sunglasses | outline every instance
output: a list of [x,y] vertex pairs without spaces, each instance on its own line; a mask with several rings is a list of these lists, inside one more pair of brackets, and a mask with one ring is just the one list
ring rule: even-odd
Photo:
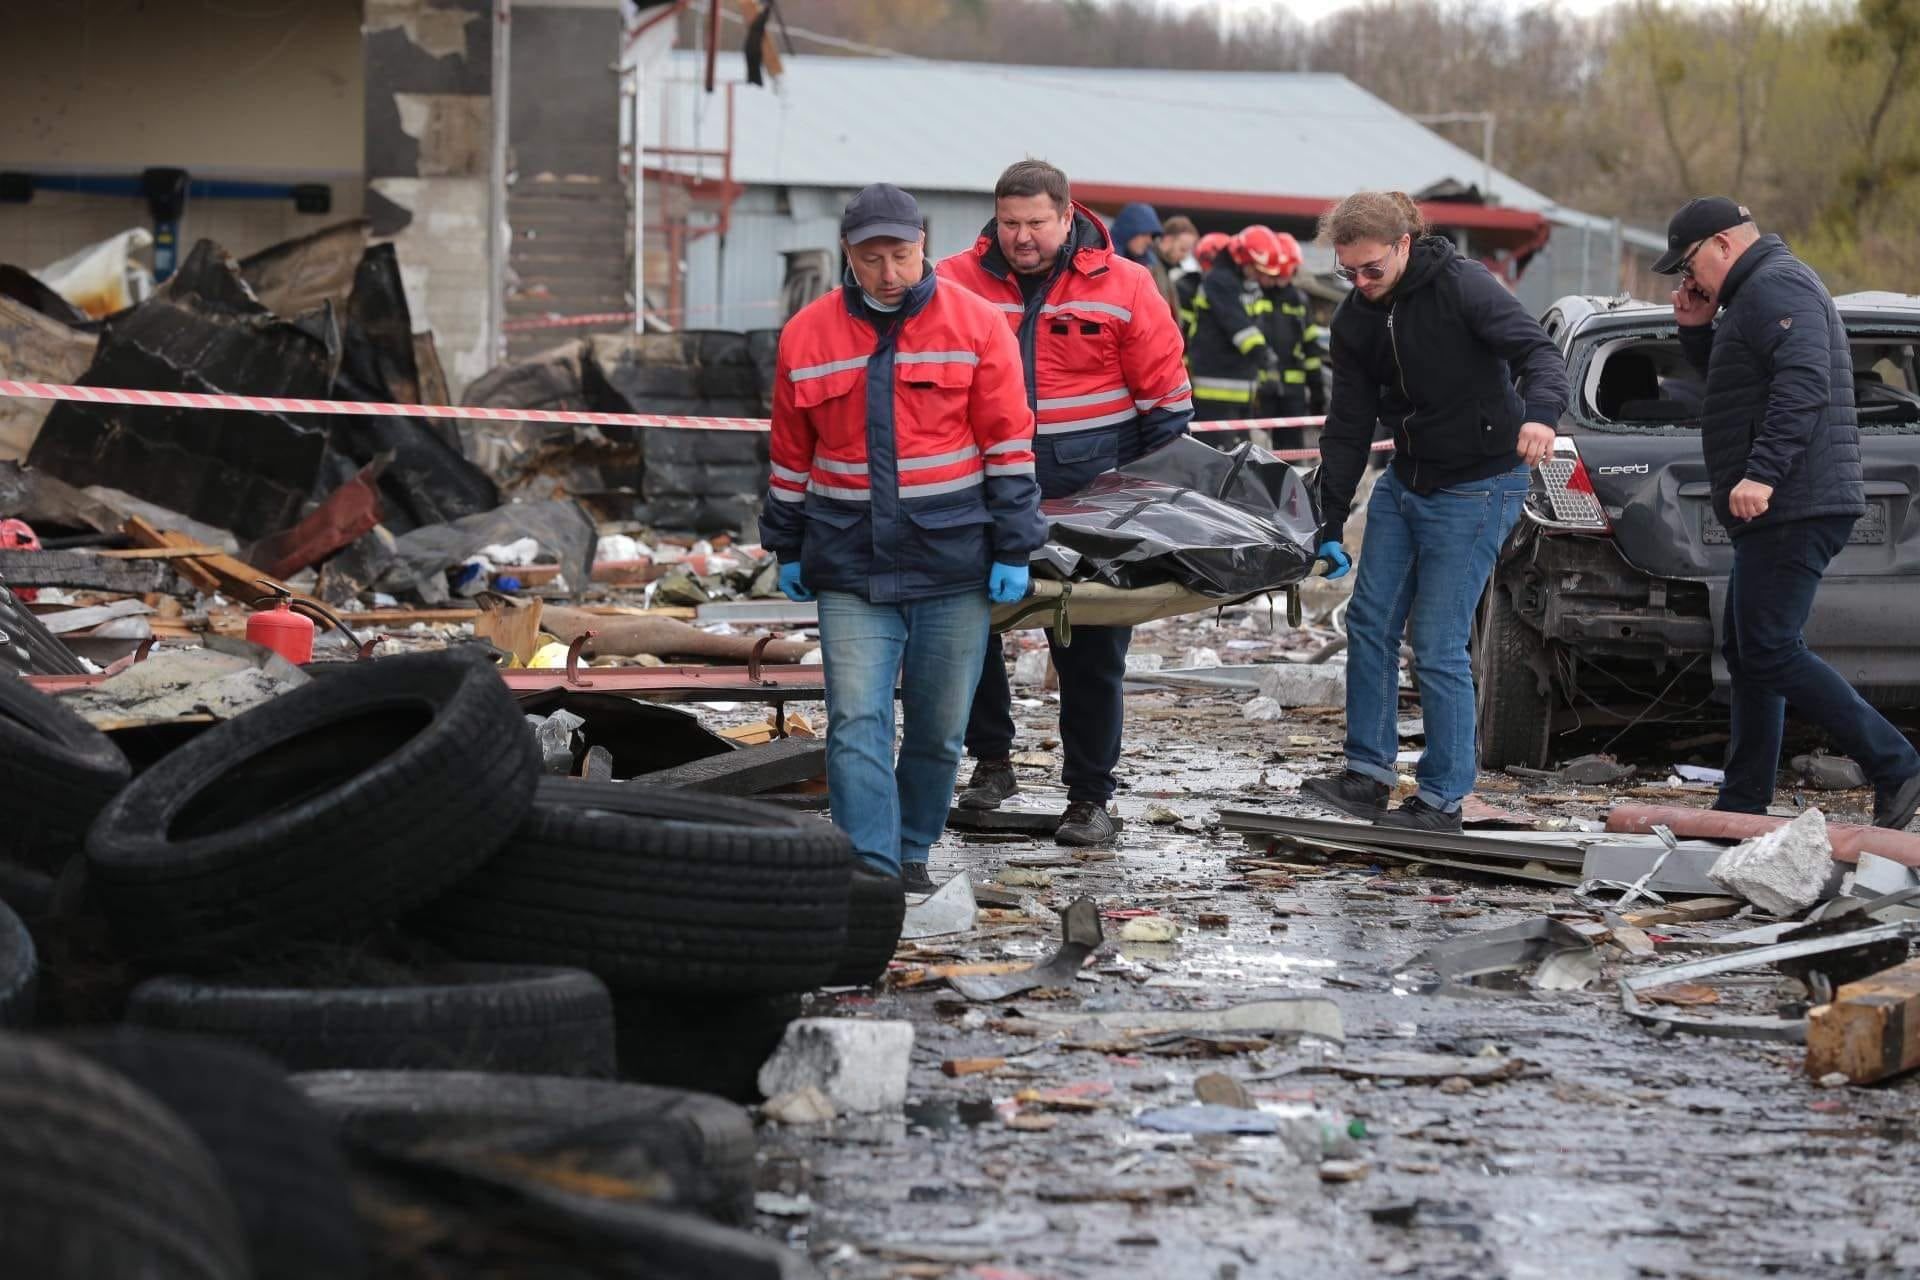
[[1341,279],[1351,283],[1362,277],[1372,281],[1378,281],[1385,276],[1387,269],[1385,265],[1397,251],[1397,247],[1381,258],[1358,267],[1337,266],[1334,274]]
[[1677,265],[1676,271],[1679,276],[1686,279],[1693,279],[1692,262],[1697,255],[1713,237],[1709,236],[1696,243]]

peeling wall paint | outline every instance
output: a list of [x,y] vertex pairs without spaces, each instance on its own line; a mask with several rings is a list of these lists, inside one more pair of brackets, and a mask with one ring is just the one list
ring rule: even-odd
[[408,302],[416,325],[432,329],[454,397],[494,363],[486,343],[483,300],[488,286],[487,233],[488,190],[485,178],[382,178],[369,183],[370,190],[408,212],[412,220],[401,233],[390,238],[398,253]]
[[418,143],[417,175],[423,177],[448,176],[484,176],[487,171],[490,133],[490,97],[478,95],[394,93],[401,130]]
[[365,0],[364,30],[369,33],[398,29],[404,32],[409,42],[435,58],[468,54],[467,25],[480,20],[483,15],[472,11],[434,6],[418,0]]

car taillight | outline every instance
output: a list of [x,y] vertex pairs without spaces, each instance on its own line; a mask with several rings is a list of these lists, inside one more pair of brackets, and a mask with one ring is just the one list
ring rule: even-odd
[[1609,532],[1610,523],[1599,501],[1576,445],[1572,440],[1563,437],[1556,439],[1553,457],[1538,466],[1543,487],[1551,512],[1550,526],[1570,531]]

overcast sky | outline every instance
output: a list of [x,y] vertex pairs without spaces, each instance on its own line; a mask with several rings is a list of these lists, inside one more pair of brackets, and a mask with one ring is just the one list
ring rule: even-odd
[[[1211,11],[1224,14],[1266,14],[1278,10],[1285,10],[1304,22],[1311,23],[1341,9],[1352,7],[1359,0],[1158,0],[1162,4],[1181,11]],[[1613,0],[1557,0],[1558,6],[1570,13],[1583,15],[1607,7]],[[1537,0],[1492,0],[1502,8],[1519,9],[1528,7]]]

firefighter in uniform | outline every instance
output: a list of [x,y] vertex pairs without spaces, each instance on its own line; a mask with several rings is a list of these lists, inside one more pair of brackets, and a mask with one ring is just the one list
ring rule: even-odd
[[[972,249],[941,261],[942,278],[967,287],[996,307],[1018,338],[1030,401],[1036,412],[1037,474],[1043,499],[1073,495],[1099,474],[1169,443],[1185,431],[1193,406],[1176,322],[1146,269],[1120,256],[1100,219],[1072,201],[1067,176],[1041,160],[1013,164],[995,184],[996,214]],[[1108,812],[1121,745],[1125,658],[1131,627],[1075,627],[1070,647],[1049,639],[1061,689],[1060,732],[1069,805],[1055,835],[1062,844],[1095,846],[1111,839],[1116,829]],[[1010,688],[998,637],[989,645],[965,742],[978,763],[961,805],[992,809],[1017,789],[1010,758],[1014,739]]]
[[1193,253],[1193,260],[1197,268],[1184,271],[1176,281],[1177,310],[1183,338],[1190,340],[1195,324],[1195,305],[1205,273],[1210,270],[1219,253],[1227,247],[1232,237],[1222,232],[1209,232],[1197,240]]
[[[1262,378],[1280,378],[1281,357],[1269,343],[1262,319],[1269,308],[1257,282],[1259,272],[1253,253],[1257,250],[1277,262],[1277,242],[1268,228],[1253,225],[1234,236],[1203,277],[1194,305],[1194,321],[1186,358],[1191,374],[1196,421],[1216,421],[1256,417]],[[1205,438],[1217,447],[1228,448],[1247,440],[1247,432],[1209,432]]]
[[1291,234],[1267,232],[1274,238],[1269,245],[1264,237],[1249,237],[1249,261],[1256,267],[1261,299],[1257,314],[1270,347],[1281,357],[1279,370],[1262,381],[1256,416],[1297,417],[1309,414],[1325,415],[1327,395],[1324,381],[1321,332],[1311,319],[1307,295],[1293,282],[1302,261],[1301,247]]
[[[764,545],[778,557],[780,588],[794,600],[817,599],[828,714],[827,779],[833,822],[848,834],[858,858],[853,897],[871,929],[875,910],[889,909],[895,941],[908,883],[926,887],[928,850],[945,825],[993,604],[1018,601],[1028,590],[1028,560],[1045,541],[1033,451],[1034,418],[1023,376],[1020,348],[995,306],[939,277],[925,258],[924,222],[911,195],[882,183],[857,194],[841,220],[848,280],[794,315],[779,337],[770,446],[771,473],[762,524]],[[897,763],[894,748],[896,680],[904,719]],[[877,971],[839,975],[847,982],[871,981]]]

